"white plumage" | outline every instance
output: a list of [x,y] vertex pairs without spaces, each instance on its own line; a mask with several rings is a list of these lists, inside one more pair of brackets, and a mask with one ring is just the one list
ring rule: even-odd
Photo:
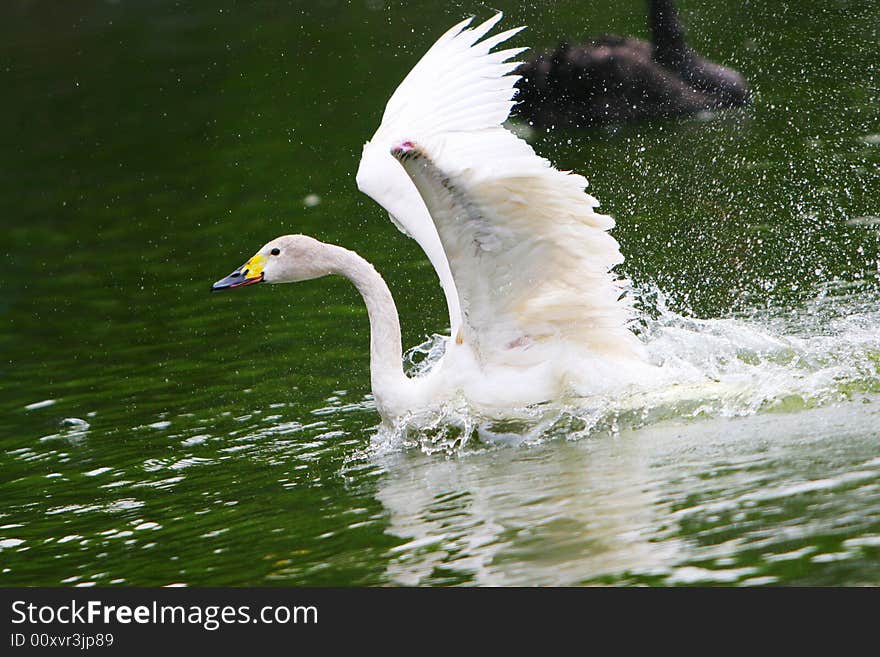
[[627,307],[619,301],[622,288],[607,272],[623,260],[616,242],[606,231],[613,226],[612,218],[594,212],[598,202],[583,191],[588,182],[581,176],[558,171],[502,125],[512,109],[517,62],[508,61],[524,49],[490,50],[523,29],[519,27],[479,41],[502,19],[500,13],[477,27],[467,29],[467,19],[444,34],[407,76],[389,100],[380,128],[364,149],[357,179],[360,189],[386,207],[397,225],[419,242],[436,269],[448,299],[453,336],[473,347],[480,362],[510,363],[510,349],[547,341],[572,341],[572,346],[610,355],[635,355],[640,347],[626,327]]
[[372,266],[353,252],[303,236],[285,236],[268,243],[244,266],[213,286],[217,289],[267,282],[293,282],[331,274],[347,276],[365,299],[371,326],[371,382],[378,409],[387,421],[447,403],[461,403],[492,417],[513,415],[528,405],[609,392],[645,373],[640,343],[627,328],[629,308],[622,298],[622,285],[609,271],[623,260],[616,242],[608,233],[614,220],[595,211],[597,201],[584,192],[585,178],[557,170],[503,126],[513,104],[517,48],[492,52],[521,28],[486,37],[501,18],[501,13],[472,29],[467,19],[444,34],[415,66],[389,100],[379,129],[365,146],[357,177],[359,188],[384,206],[397,226],[420,244],[439,276],[447,301],[452,332],[443,357],[424,375],[412,378],[403,373],[400,325],[391,292]]
[[402,134],[427,135],[460,130],[474,130],[501,125],[506,119],[513,105],[513,85],[518,77],[509,75],[518,64],[505,61],[527,48],[509,49],[490,54],[491,49],[523,29],[518,27],[476,44],[503,16],[499,13],[475,29],[465,29],[473,19],[464,20],[446,32],[419,61],[389,99],[380,127],[364,148],[357,176],[358,188],[386,208],[396,226],[419,243],[437,272],[446,296],[452,331],[456,335],[461,323],[458,297],[445,255],[429,213],[412,182],[390,154],[391,148],[400,141]]

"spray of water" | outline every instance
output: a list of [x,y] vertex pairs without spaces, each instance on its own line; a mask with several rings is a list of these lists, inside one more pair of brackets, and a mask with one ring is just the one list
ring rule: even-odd
[[[575,439],[618,432],[622,428],[635,428],[662,421],[751,415],[760,412],[789,412],[880,394],[880,307],[871,291],[862,292],[850,285],[825,285],[810,302],[796,309],[769,308],[742,316],[700,320],[674,312],[667,306],[665,297],[656,287],[637,291],[637,305],[644,309],[634,327],[647,349],[649,360],[656,367],[654,379],[594,397],[576,397],[520,410],[515,420],[499,421],[485,418],[466,406],[447,405],[379,429],[373,447],[383,450],[417,446],[427,453],[483,449],[489,444],[532,444],[558,438]],[[436,335],[406,353],[411,374],[416,375],[429,369],[443,354],[446,337]]]

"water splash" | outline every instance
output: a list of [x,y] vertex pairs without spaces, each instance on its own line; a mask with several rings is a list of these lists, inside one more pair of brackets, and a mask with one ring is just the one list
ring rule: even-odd
[[[416,447],[427,453],[459,453],[502,445],[534,444],[557,438],[575,439],[604,434],[616,434],[623,428],[636,428],[667,420],[712,417],[735,417],[770,411],[794,411],[880,394],[880,304],[870,290],[862,290],[852,284],[832,284],[821,287],[813,299],[797,309],[770,307],[744,315],[715,319],[695,319],[670,310],[664,294],[655,288],[636,291],[636,304],[642,311],[634,328],[646,347],[650,363],[656,367],[653,379],[595,396],[572,397],[555,404],[545,404],[517,410],[517,419],[502,422],[483,417],[462,404],[446,404],[427,413],[406,417],[394,425],[380,427],[371,447],[382,451]],[[411,375],[423,374],[442,357],[446,337],[435,335],[407,352],[405,359]]]

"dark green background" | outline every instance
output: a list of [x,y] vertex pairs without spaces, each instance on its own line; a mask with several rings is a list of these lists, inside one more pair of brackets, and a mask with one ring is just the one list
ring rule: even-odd
[[[107,2],[6,0],[0,7],[0,214],[5,271],[0,286],[0,585],[79,583],[285,584],[678,582],[880,583],[880,476],[877,401],[741,420],[712,419],[690,425],[454,456],[369,448],[377,418],[369,402],[367,317],[352,287],[340,279],[211,296],[207,287],[276,235],[298,231],[353,248],[376,265],[396,295],[407,347],[445,328],[446,310],[432,270],[420,252],[353,183],[359,157],[397,83],[441,32],[468,14],[491,15],[485,4],[461,2]],[[858,296],[861,310],[877,315],[880,195],[880,5],[873,1],[684,0],[680,4],[698,51],[741,70],[755,89],[755,103],[743,111],[630,127],[537,135],[533,145],[559,166],[585,173],[604,210],[618,218],[617,236],[628,259],[621,270],[638,285],[663,290],[673,310],[704,318],[802,312],[807,327],[816,295]],[[516,43],[542,47],[603,32],[646,35],[642,2],[498,2],[508,25],[529,24]],[[86,419],[91,427],[83,433],[64,418]],[[29,411],[24,406],[46,399],[56,404]],[[322,203],[306,208],[308,194],[319,194]]]

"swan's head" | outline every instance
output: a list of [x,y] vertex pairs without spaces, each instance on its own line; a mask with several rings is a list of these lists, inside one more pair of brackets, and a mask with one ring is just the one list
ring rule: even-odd
[[224,278],[211,285],[214,291],[246,286],[262,282],[271,283],[282,283],[304,281],[328,275],[335,271],[335,262],[326,245],[310,237],[302,235],[287,235],[275,239],[267,243],[243,265]]

